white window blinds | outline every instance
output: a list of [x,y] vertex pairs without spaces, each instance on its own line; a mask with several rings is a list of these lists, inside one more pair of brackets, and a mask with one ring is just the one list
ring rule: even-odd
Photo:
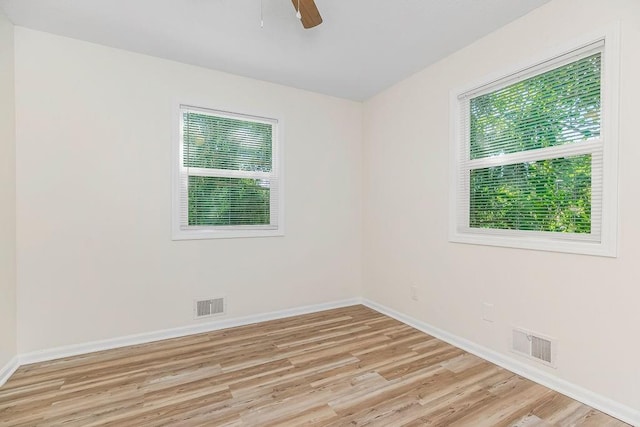
[[181,105],[180,112],[181,119],[179,173],[179,234],[195,237],[224,237],[259,236],[261,232],[279,232],[281,223],[280,206],[280,184],[277,143],[277,120],[273,119],[197,108]]
[[601,243],[602,237],[604,155],[607,142],[603,130],[603,97],[604,39],[506,77],[458,95],[456,101],[458,110],[455,199],[455,235],[475,235],[470,243],[482,243],[482,236],[529,237],[544,239]]

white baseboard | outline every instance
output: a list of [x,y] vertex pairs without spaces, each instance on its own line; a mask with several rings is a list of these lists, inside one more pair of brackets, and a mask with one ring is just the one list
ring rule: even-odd
[[512,357],[507,356],[463,338],[452,334],[387,307],[367,299],[363,299],[362,304],[370,308],[395,319],[488,361],[569,397],[610,415],[634,426],[640,426],[640,411],[593,392],[524,363]]
[[163,330],[97,341],[54,348],[26,353],[19,355],[19,365],[23,365],[42,362],[106,350],[141,344],[213,331],[277,319],[359,304],[363,301],[359,298],[351,299],[300,307],[230,319],[222,319],[210,322]]
[[0,367],[0,387],[6,383],[6,382],[20,366],[19,360],[19,356],[15,356],[4,366]]

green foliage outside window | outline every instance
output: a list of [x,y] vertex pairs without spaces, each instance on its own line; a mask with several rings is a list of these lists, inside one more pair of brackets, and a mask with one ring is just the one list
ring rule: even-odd
[[471,170],[470,227],[540,231],[583,233],[591,233],[591,155],[577,156]]
[[[272,124],[190,112],[183,112],[184,166],[190,168],[214,169],[228,171],[259,172],[270,172],[272,168],[272,136],[273,128]],[[270,224],[270,183],[268,179],[236,177],[203,176],[190,172],[188,179],[188,225],[193,226],[216,226],[261,225]]]
[[[601,102],[601,54],[596,54],[470,100],[470,160],[494,157],[592,140],[600,136]],[[487,228],[579,233],[591,233],[591,155],[579,155],[570,157],[556,158],[474,169],[470,170],[469,226],[475,228]]]
[[270,223],[270,189],[258,180],[216,177],[189,176],[189,226],[258,225]]

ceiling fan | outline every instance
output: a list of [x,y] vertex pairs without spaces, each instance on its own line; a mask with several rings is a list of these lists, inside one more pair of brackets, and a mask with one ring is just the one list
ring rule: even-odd
[[304,28],[307,29],[312,28],[322,23],[323,21],[321,16],[314,1],[315,0],[292,0],[292,2],[296,11],[296,15],[301,21]]

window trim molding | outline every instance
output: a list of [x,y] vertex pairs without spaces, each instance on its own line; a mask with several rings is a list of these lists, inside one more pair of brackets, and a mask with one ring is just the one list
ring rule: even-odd
[[[561,46],[547,50],[525,62],[511,67],[503,68],[473,83],[455,89],[450,92],[450,129],[449,152],[450,165],[449,188],[449,242],[570,253],[614,257],[618,256],[618,175],[619,119],[620,58],[620,23],[617,22],[607,28],[586,35]],[[459,100],[460,95],[476,91],[481,91],[497,84],[500,80],[512,78],[555,60],[559,65],[558,58],[581,50],[600,41],[604,41],[602,87],[602,129],[601,134],[604,141],[603,154],[603,183],[601,237],[599,242],[591,242],[578,238],[569,241],[569,236],[552,233],[536,233],[514,230],[505,235],[504,230],[493,232],[489,229],[483,230],[461,231],[458,222],[459,214],[458,195],[461,159],[459,154],[463,136],[460,127],[461,114]]]
[[[200,101],[186,102],[173,99],[171,113],[172,132],[171,145],[171,169],[172,173],[171,186],[171,240],[192,240],[267,237],[274,237],[285,236],[285,226],[284,199],[285,195],[284,176],[284,124],[281,114],[266,113],[250,111],[244,108],[230,107],[211,107],[210,103]],[[219,112],[228,117],[251,117],[275,121],[272,152],[273,156],[273,168],[276,172],[278,184],[277,212],[278,218],[276,227],[270,228],[249,225],[239,226],[230,226],[202,227],[185,230],[180,227],[181,212],[180,198],[182,193],[181,182],[182,142],[182,111],[184,107],[205,112]],[[230,177],[241,177],[243,172],[229,171],[223,171]],[[240,114],[236,111],[246,111]],[[272,200],[272,210],[274,201]]]

